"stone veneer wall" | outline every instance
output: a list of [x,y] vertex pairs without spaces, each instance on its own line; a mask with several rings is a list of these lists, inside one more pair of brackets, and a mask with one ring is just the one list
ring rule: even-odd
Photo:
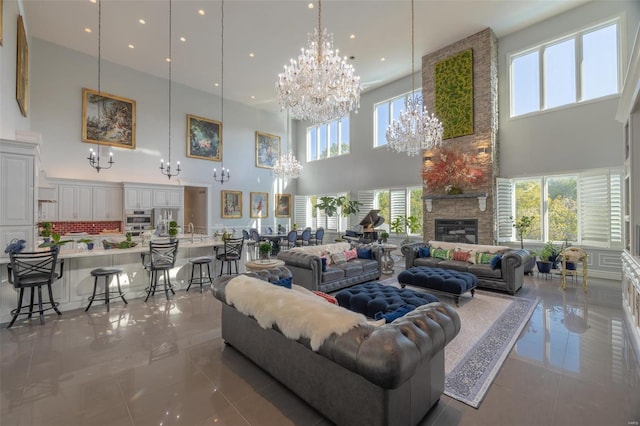
[[[492,30],[489,28],[423,57],[422,66],[423,99],[428,111],[435,111],[434,86],[434,64],[471,47],[473,54],[474,125],[474,134],[445,140],[444,144],[459,144],[465,152],[476,154],[480,148],[486,148],[489,152],[477,154],[478,164],[485,173],[484,183],[472,188],[462,188],[467,193],[488,193],[485,212],[480,210],[478,199],[458,196],[442,197],[443,191],[435,191],[424,185],[423,192],[424,199],[434,195],[442,196],[432,200],[432,211],[428,213],[426,203],[423,203],[423,235],[425,242],[435,237],[435,219],[478,219],[478,244],[493,244],[495,240],[495,178],[498,174],[498,71],[497,40]],[[431,154],[425,150],[423,154],[423,170],[431,166],[426,158]]]

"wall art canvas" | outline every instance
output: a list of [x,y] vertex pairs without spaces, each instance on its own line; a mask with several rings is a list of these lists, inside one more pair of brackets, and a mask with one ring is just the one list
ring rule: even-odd
[[222,190],[221,193],[222,218],[242,218],[242,191],[236,191]]
[[291,194],[275,194],[275,217],[291,217]]
[[250,218],[268,218],[268,193],[264,192],[250,192]]
[[29,53],[27,37],[22,16],[18,16],[17,29],[17,51],[16,74],[16,99],[22,115],[27,118],[28,112],[28,88],[29,84],[28,80],[29,72]]
[[188,157],[214,161],[222,161],[222,122],[187,114],[187,155]]
[[436,63],[434,69],[435,113],[442,123],[444,128],[443,139],[449,139],[474,133],[473,82],[473,58],[472,49],[469,49]]
[[256,153],[256,166],[262,168],[273,168],[280,155],[280,137],[278,136],[256,131],[256,139],[255,143]]
[[98,143],[132,149],[136,146],[135,134],[136,128],[136,101],[129,99],[90,89],[83,88],[82,95],[82,142]]

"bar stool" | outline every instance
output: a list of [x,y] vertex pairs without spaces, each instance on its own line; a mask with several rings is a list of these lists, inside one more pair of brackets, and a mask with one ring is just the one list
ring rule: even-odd
[[[193,258],[189,261],[192,265],[191,273],[191,277],[189,281],[189,284],[186,290],[188,292],[192,284],[195,283],[199,284],[201,292],[203,291],[203,284],[206,280],[212,285],[212,280],[210,270],[210,265],[214,258],[205,256]],[[206,276],[203,277],[202,273],[203,271],[203,265],[206,265],[207,272]],[[194,272],[197,266],[199,269],[198,277],[194,278]]]
[[[95,277],[94,282],[93,294],[88,298],[89,304],[85,310],[86,313],[95,300],[104,301],[107,306],[107,312],[109,312],[110,306],[110,298],[112,294],[115,298],[120,297],[125,304],[128,304],[121,289],[119,275],[124,272],[122,268],[107,267],[103,268],[98,268],[91,271],[90,274]],[[96,297],[99,277],[105,277],[104,286],[104,291],[100,297]],[[115,275],[117,280],[117,291],[110,290],[109,285],[113,275]]]

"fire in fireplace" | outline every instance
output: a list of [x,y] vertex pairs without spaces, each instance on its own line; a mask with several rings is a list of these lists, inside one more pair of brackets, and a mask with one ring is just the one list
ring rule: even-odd
[[440,241],[477,244],[478,238],[478,219],[435,219],[435,240]]

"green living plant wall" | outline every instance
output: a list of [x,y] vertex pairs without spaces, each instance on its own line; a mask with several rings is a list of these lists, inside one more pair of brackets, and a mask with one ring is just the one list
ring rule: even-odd
[[434,79],[435,99],[435,114],[442,122],[444,129],[443,140],[461,136],[474,134],[473,105],[473,60],[472,49],[468,49],[456,55],[436,63]]

